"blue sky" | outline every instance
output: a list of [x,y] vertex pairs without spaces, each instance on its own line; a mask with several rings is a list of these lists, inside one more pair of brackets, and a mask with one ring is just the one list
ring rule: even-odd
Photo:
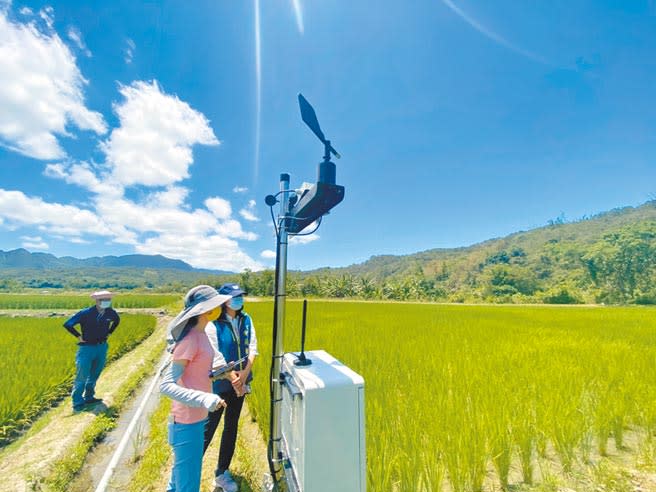
[[639,204],[656,197],[656,1],[589,0],[499,1],[466,0],[396,1],[239,0],[135,2],[0,1],[0,250],[18,248],[81,257],[138,253],[161,254],[201,267],[236,271],[272,267],[275,243],[264,196],[277,191],[280,172],[290,172],[293,188],[314,179],[323,148],[300,120],[296,96],[301,91],[315,107],[324,132],[343,156],[337,163],[337,181],[346,187],[346,198],[324,221],[317,233],[289,247],[289,267],[305,269],[354,264],[377,254],[405,254],[437,247],[462,246],[542,225],[561,215],[570,220],[616,207]]

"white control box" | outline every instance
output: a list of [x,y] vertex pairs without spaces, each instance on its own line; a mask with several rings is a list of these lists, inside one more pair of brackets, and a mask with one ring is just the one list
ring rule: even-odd
[[295,354],[285,354],[282,364],[282,372],[285,378],[282,392],[281,419],[282,447],[288,460],[285,467],[285,473],[289,490],[293,492],[366,492],[366,461],[364,407],[364,379],[359,375],[324,351],[306,351],[306,357],[311,360],[312,365],[298,366],[293,363],[298,359]]

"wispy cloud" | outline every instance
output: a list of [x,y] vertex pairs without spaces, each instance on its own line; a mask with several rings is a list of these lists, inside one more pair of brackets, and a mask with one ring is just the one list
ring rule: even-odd
[[499,34],[482,24],[472,16],[459,7],[451,0],[441,0],[447,7],[473,28],[496,43],[510,50],[535,61],[547,65],[551,65],[551,63],[543,57],[520,47],[512,43]]
[[292,0],[293,7],[296,20],[297,27],[300,34],[304,34],[304,27],[302,7],[301,8],[300,0]]
[[49,245],[39,236],[34,237],[28,236],[21,236],[22,244],[23,247],[32,250],[49,250]]
[[126,64],[131,64],[134,58],[134,54],[136,49],[136,45],[134,41],[133,40],[128,38],[126,41],[125,55],[124,58]]
[[74,43],[87,57],[91,57],[92,55],[91,51],[87,47],[84,41],[81,33],[78,29],[74,27],[70,27],[67,33],[69,39],[74,42]]
[[248,187],[236,186],[231,190],[235,193],[245,193],[248,191]]
[[47,6],[40,10],[38,14],[39,16],[47,26],[49,29],[53,29],[54,23],[54,10],[51,6]]
[[249,200],[248,205],[244,208],[239,211],[240,216],[246,220],[252,222],[256,222],[260,220],[255,214],[255,208],[256,204],[255,200]]

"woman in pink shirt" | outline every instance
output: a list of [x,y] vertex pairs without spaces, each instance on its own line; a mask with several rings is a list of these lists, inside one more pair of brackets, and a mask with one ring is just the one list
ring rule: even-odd
[[225,403],[219,396],[212,393],[212,384],[209,378],[209,373],[212,368],[213,351],[204,329],[209,322],[217,319],[221,311],[220,305],[229,300],[231,296],[219,295],[215,289],[206,285],[200,285],[191,289],[186,295],[184,301],[185,308],[168,326],[168,342],[173,343],[172,362],[160,385],[160,392],[173,399],[169,427],[169,441],[174,453],[174,464],[167,492],[199,492],[200,484],[204,437],[204,429],[209,411],[214,411],[221,406],[225,407]]

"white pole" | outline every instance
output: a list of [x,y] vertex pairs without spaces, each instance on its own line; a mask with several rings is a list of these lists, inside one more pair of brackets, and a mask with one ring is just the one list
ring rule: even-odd
[[129,424],[117,448],[114,453],[110,462],[100,482],[94,492],[105,492],[115,469],[128,443],[132,433],[147,403],[149,398],[158,382],[160,376],[162,372],[170,363],[170,357],[157,371],[140,404],[135,414]]

